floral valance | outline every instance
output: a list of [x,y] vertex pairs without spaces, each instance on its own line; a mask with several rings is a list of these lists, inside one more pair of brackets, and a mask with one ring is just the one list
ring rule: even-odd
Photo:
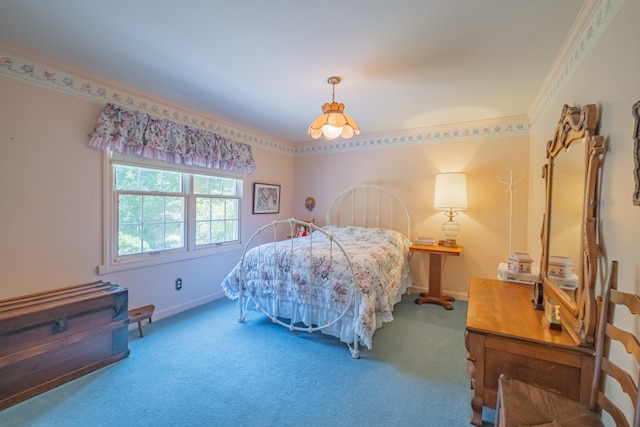
[[250,145],[231,141],[212,132],[177,123],[138,111],[129,111],[109,102],[103,111],[90,136],[89,146],[100,149],[106,149],[128,155],[134,155],[174,163],[247,173],[254,173],[256,168]]

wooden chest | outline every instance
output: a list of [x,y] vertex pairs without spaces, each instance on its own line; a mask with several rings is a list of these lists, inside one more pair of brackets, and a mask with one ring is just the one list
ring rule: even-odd
[[129,356],[128,341],[128,290],[106,282],[99,281],[91,283],[0,301],[0,410]]

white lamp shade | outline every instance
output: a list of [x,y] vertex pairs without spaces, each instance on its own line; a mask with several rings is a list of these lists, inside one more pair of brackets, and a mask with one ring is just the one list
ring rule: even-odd
[[436,175],[435,182],[434,209],[443,210],[451,209],[456,210],[463,210],[467,208],[466,174],[462,173],[445,173]]

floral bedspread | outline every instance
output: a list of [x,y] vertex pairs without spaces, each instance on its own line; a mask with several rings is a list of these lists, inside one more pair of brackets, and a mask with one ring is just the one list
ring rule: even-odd
[[[349,262],[336,244],[337,241],[347,254],[353,268],[358,312],[352,319],[354,329],[363,344],[372,349],[372,336],[381,323],[393,321],[392,309],[400,294],[411,281],[411,273],[408,265],[410,241],[400,233],[390,230],[375,228],[328,226],[322,229],[334,238],[334,242],[322,232],[315,232],[310,236],[261,245],[248,251],[244,259],[245,290],[255,295],[289,302],[331,313],[335,318],[344,308],[349,301],[349,293],[353,283]],[[239,263],[222,283],[225,294],[232,299],[237,299],[240,280],[243,276],[243,269]]]

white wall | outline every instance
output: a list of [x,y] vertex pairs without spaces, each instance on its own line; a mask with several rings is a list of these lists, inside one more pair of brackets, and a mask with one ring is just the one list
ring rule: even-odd
[[[505,185],[498,182],[497,175],[507,180],[511,169],[516,180],[523,174],[525,178],[516,188],[514,195],[513,236],[512,242],[513,250],[526,250],[526,241],[528,186],[528,136],[501,137],[422,144],[386,149],[316,155],[296,158],[295,167],[295,194],[293,202],[293,213],[303,218],[311,216],[304,206],[304,200],[309,196],[316,198],[316,207],[312,213],[317,223],[324,224],[324,216],[331,198],[341,190],[351,186],[365,183],[381,185],[394,191],[406,204],[412,220],[411,235],[441,238],[440,227],[446,219],[442,212],[433,210],[434,176],[441,172],[463,172],[467,173],[468,199],[468,210],[461,212],[457,218],[463,230],[457,242],[465,248],[461,257],[446,257],[441,286],[445,292],[459,298],[466,299],[471,276],[496,277],[498,264],[506,261],[509,253],[509,194]],[[417,288],[428,288],[428,257],[416,255],[412,259],[412,270]]]
[[[254,147],[259,172],[246,178],[245,193],[249,198],[253,182],[268,182],[282,185],[282,202],[280,215],[250,215],[250,203],[245,204],[246,233],[273,219],[294,216],[309,218],[303,200],[310,195],[318,201],[313,216],[321,220],[331,196],[343,188],[364,182],[389,186],[406,201],[413,220],[412,235],[437,235],[443,216],[431,209],[434,174],[446,171],[462,171],[468,173],[469,209],[458,217],[464,231],[459,242],[466,247],[462,257],[446,261],[443,279],[443,290],[464,297],[471,275],[494,277],[497,265],[508,253],[508,194],[495,175],[507,176],[511,169],[517,178],[523,172],[529,181],[520,185],[514,195],[513,250],[525,248],[538,260],[541,218],[544,206],[544,182],[540,175],[546,143],[551,138],[563,104],[597,103],[601,111],[600,133],[605,136],[608,147],[603,166],[599,212],[602,257],[600,279],[605,278],[608,261],[616,258],[620,263],[619,289],[640,294],[640,270],[638,254],[640,208],[630,202],[634,190],[633,127],[632,106],[640,97],[638,41],[640,37],[640,1],[627,0],[580,65],[563,82],[537,121],[530,137],[472,139],[442,144],[425,144],[387,149],[294,157]],[[104,105],[0,76],[0,142],[3,151],[0,157],[0,219],[3,243],[0,247],[0,270],[3,274],[0,299],[99,279],[110,280],[129,288],[131,305],[156,304],[160,313],[169,314],[219,295],[219,283],[237,260],[238,252],[98,277],[95,269],[102,261],[101,152],[86,147],[87,135]],[[426,261],[416,256],[412,264],[418,285],[426,283]],[[172,288],[176,276],[184,279],[184,289],[178,293]]]
[[[619,260],[619,274],[618,289],[640,294],[640,260],[638,256],[640,237],[640,206],[632,205],[632,197],[634,190],[634,151],[632,106],[640,99],[640,56],[638,52],[640,4],[637,0],[627,0],[584,60],[555,97],[535,127],[531,137],[531,170],[540,171],[544,162],[544,154],[547,141],[552,138],[563,104],[576,105],[596,104],[600,111],[599,133],[605,137],[607,148],[602,167],[602,178],[600,188],[600,201],[597,207],[601,255],[598,289],[606,276],[610,260]],[[542,180],[532,181],[531,202],[532,218],[539,215],[544,207],[544,186]],[[633,366],[626,358],[624,350],[614,348],[615,358],[625,366]],[[632,323],[622,310],[615,314],[624,318],[626,323],[639,335],[640,325]],[[529,222],[529,242],[534,243],[532,236],[539,234],[540,228]],[[626,397],[614,394],[614,400],[626,404]],[[531,252],[539,252],[539,245],[530,244]],[[638,378],[638,371],[631,375]]]
[[[87,146],[89,134],[105,104],[0,76],[0,141],[2,148],[0,159],[0,223],[2,227],[2,243],[0,247],[0,268],[3,280],[0,286],[0,299],[12,297],[99,280],[111,281],[129,289],[129,307],[156,304],[156,318],[164,317],[222,296],[220,283],[238,260],[241,251],[98,276],[96,267],[103,263],[102,204],[103,152]],[[245,176],[244,236],[250,235],[256,227],[275,219],[290,217],[294,157],[254,147],[253,151],[257,166],[257,173]],[[267,182],[282,185],[281,215],[251,215],[252,182]],[[182,291],[175,291],[175,280],[179,276],[183,281]]]

